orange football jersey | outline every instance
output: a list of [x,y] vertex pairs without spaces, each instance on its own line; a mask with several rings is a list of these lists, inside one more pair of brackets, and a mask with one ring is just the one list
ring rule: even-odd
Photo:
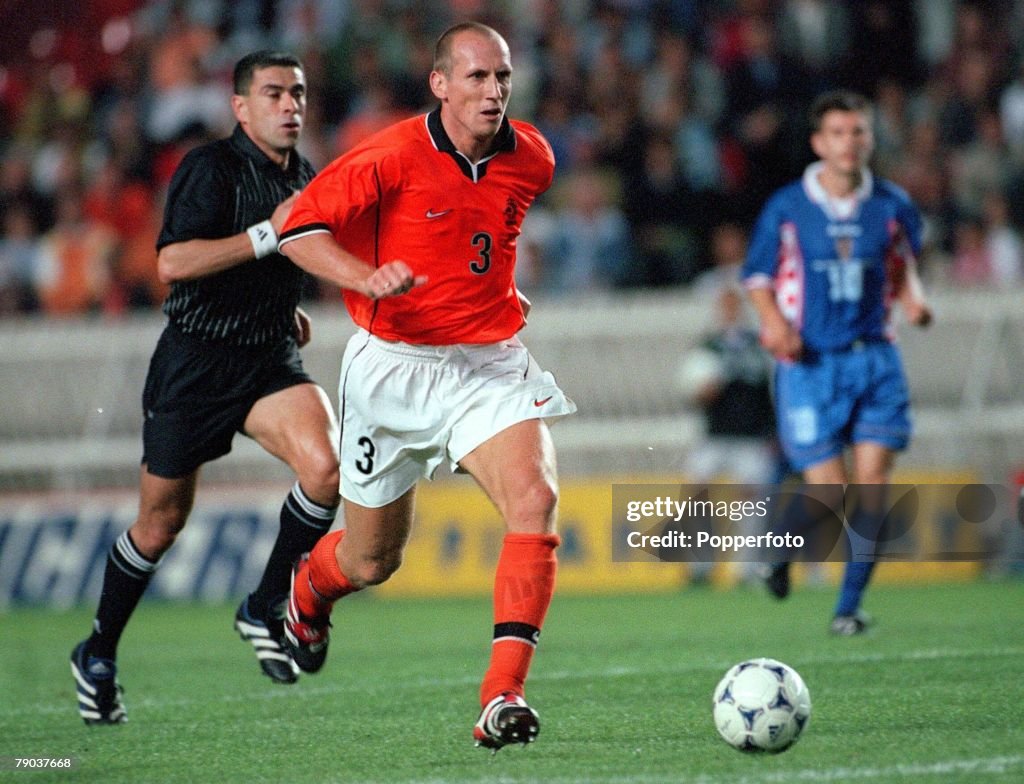
[[402,296],[373,300],[351,290],[342,291],[346,306],[354,322],[380,338],[421,344],[488,343],[507,339],[521,328],[525,320],[513,285],[517,238],[526,209],[551,185],[555,160],[550,146],[537,129],[525,122],[506,119],[496,140],[498,151],[474,165],[457,151],[442,126],[439,110],[397,123],[376,134],[330,164],[302,191],[281,233],[281,244],[312,233],[329,232],[345,250],[376,267],[397,259],[406,263],[415,275],[428,275],[428,282]]

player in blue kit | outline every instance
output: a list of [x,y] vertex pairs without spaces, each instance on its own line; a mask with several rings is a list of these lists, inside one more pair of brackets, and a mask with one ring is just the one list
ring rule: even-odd
[[[898,300],[909,323],[924,327],[932,320],[915,267],[921,245],[921,219],[906,193],[891,183],[874,177],[866,166],[873,151],[872,109],[865,97],[840,90],[820,96],[812,105],[810,142],[818,161],[808,166],[801,179],[778,190],[766,204],[754,228],[742,277],[760,321],[762,345],[777,357],[775,400],[780,440],[788,460],[808,484],[884,485],[889,482],[896,452],[906,448],[911,434],[908,387],[889,324],[890,304]],[[864,632],[869,619],[859,608],[874,561],[849,558],[830,631],[847,636]],[[789,593],[788,563],[775,564],[768,578],[769,589],[781,599]],[[848,471],[844,453],[849,446],[853,463]]]

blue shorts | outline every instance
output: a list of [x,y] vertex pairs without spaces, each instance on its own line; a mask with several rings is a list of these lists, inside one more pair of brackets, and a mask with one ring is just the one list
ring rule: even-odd
[[911,431],[908,388],[899,352],[895,345],[882,341],[857,344],[847,349],[829,352],[809,352],[798,362],[777,364],[775,393],[780,439],[784,452],[794,469],[802,470],[840,455],[847,445],[863,442],[874,442],[894,450],[903,450],[909,442]]

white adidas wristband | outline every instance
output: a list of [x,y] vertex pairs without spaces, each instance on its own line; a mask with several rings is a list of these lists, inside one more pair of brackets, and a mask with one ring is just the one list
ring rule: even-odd
[[252,244],[256,259],[260,259],[277,252],[278,242],[278,237],[269,219],[249,226],[246,230]]

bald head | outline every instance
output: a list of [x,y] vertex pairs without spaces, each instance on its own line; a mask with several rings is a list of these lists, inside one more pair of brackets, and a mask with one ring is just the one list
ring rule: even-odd
[[492,39],[500,43],[503,48],[507,50],[507,44],[502,36],[492,28],[479,22],[464,22],[448,28],[439,38],[434,50],[433,70],[441,73],[450,78],[452,74],[453,58],[453,50],[456,39],[464,33],[471,33]]

